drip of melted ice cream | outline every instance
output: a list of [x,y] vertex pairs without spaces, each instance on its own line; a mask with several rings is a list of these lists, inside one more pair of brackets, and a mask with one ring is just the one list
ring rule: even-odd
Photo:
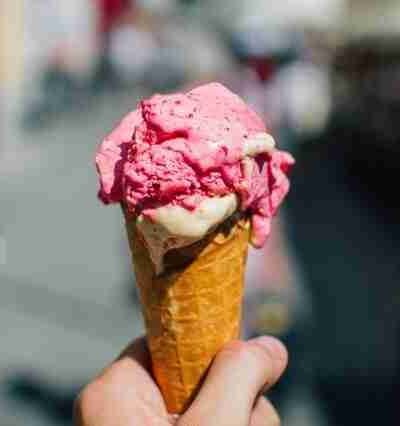
[[235,212],[238,204],[236,195],[232,194],[219,198],[205,198],[196,209],[191,211],[179,206],[166,206],[156,209],[152,221],[140,214],[137,220],[137,228],[142,235],[148,248],[150,256],[155,267],[156,274],[160,274],[163,270],[163,259],[166,252],[172,249],[180,248],[191,244],[202,239],[203,237]]

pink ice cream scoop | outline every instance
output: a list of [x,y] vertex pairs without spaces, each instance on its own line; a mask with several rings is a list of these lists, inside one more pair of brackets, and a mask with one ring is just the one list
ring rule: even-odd
[[263,245],[269,233],[271,220],[289,189],[287,174],[294,162],[291,154],[275,149],[261,118],[237,96],[219,83],[210,83],[183,94],[155,95],[140,103],[136,110],[126,116],[113,132],[103,141],[96,155],[96,164],[100,179],[99,196],[104,203],[123,203],[132,212],[154,222],[158,208],[169,206],[178,206],[190,212],[195,211],[204,200],[221,198],[231,194],[237,194],[238,208],[252,217],[252,244],[258,248]]

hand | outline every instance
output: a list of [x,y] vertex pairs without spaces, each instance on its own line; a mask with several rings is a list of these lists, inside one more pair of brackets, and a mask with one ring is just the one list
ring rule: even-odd
[[287,365],[287,352],[283,345],[276,339],[269,337],[260,337],[247,342],[239,341],[228,343],[217,355],[196,398],[186,412],[179,417],[168,414],[161,394],[150,373],[150,357],[144,337],[135,341],[122,353],[118,359],[109,366],[92,382],[83,389],[75,404],[75,426],[82,426],[262,426],[276,426],[280,424],[279,417],[270,402],[261,395],[273,385],[281,375]]

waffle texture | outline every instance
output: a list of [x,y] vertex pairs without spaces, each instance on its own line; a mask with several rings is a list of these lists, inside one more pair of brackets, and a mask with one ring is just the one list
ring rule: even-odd
[[152,359],[153,371],[170,413],[181,413],[193,399],[205,373],[215,355],[225,343],[239,337],[244,276],[249,236],[249,222],[242,220],[228,220],[215,231],[199,242],[184,248],[168,252],[164,259],[165,271],[162,275],[156,276],[147,250],[136,230],[135,221],[126,214],[126,225],[136,278],[136,282],[139,289],[148,342]]

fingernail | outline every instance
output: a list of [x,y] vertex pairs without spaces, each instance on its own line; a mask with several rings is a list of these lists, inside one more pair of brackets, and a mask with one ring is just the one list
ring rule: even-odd
[[277,339],[273,337],[269,336],[261,336],[256,338],[250,339],[249,342],[258,344],[264,348],[272,355],[274,359],[285,361],[287,360],[287,351],[285,345]]

